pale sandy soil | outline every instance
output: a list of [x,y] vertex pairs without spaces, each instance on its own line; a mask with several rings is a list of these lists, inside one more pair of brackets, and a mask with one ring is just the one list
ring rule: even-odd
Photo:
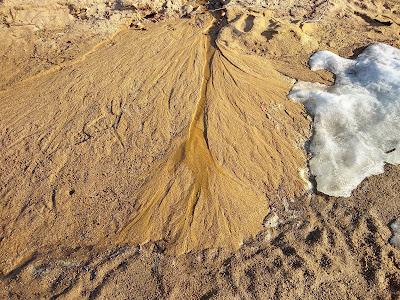
[[0,205],[0,298],[138,299],[397,299],[400,294],[400,251],[388,243],[391,234],[388,224],[400,216],[400,167],[388,166],[384,174],[366,179],[350,198],[335,198],[317,194],[308,182],[307,165],[307,143],[312,133],[312,121],[302,106],[286,98],[295,79],[333,83],[333,76],[326,72],[311,72],[306,64],[309,56],[317,50],[327,49],[349,58],[374,41],[400,47],[400,5],[395,1],[271,1],[254,5],[254,1],[231,1],[223,11],[218,0],[206,7],[199,1],[69,1],[1,1],[0,54]]

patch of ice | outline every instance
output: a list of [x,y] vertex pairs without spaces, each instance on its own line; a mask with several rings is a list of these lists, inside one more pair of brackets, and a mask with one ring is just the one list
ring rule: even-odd
[[390,240],[390,244],[391,244],[396,247],[400,248],[400,219],[398,219],[390,225],[393,235]]
[[310,58],[310,65],[312,70],[327,69],[336,75],[335,85],[327,86],[317,83],[299,82],[294,85],[289,97],[304,104],[308,112],[314,117],[314,133],[310,147],[312,158],[310,162],[311,173],[315,176],[318,190],[328,195],[348,197],[361,181],[369,176],[383,173],[385,163],[400,164],[400,50],[385,44],[373,44],[367,48],[354,60],[343,58],[329,51],[319,51]]

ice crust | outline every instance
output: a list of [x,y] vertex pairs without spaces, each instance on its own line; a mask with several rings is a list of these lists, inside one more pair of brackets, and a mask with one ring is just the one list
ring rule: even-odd
[[369,46],[355,60],[343,58],[329,51],[321,51],[314,54],[310,59],[310,66],[312,70],[326,69],[336,75],[335,84],[331,86],[326,86],[318,83],[300,82],[296,83],[289,95],[290,98],[303,103],[314,120],[314,132],[310,146],[312,157],[309,163],[311,173],[315,176],[318,191],[333,196],[349,197],[354,189],[368,176],[383,173],[385,163],[400,164],[400,50],[391,46],[379,43]]
[[400,219],[398,219],[390,225],[393,235],[390,240],[390,243],[394,246],[400,248]]

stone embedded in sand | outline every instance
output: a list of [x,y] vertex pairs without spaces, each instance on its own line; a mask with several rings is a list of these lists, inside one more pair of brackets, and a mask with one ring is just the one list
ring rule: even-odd
[[264,226],[267,228],[274,228],[278,227],[280,222],[279,217],[276,213],[271,213],[273,214],[269,214],[264,222]]

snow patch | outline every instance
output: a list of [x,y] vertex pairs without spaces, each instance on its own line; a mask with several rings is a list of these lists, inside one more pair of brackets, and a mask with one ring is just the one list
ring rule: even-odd
[[318,83],[300,82],[296,83],[289,95],[290,98],[303,103],[308,111],[314,117],[314,134],[311,141],[310,150],[312,157],[309,164],[311,172],[315,177],[317,184],[317,190],[332,196],[350,196],[352,191],[368,176],[383,173],[385,163],[400,164],[400,50],[382,43],[370,45],[355,60],[343,58],[329,51],[319,51],[310,58],[310,65],[312,70],[327,69],[336,75],[335,85],[327,86]]

